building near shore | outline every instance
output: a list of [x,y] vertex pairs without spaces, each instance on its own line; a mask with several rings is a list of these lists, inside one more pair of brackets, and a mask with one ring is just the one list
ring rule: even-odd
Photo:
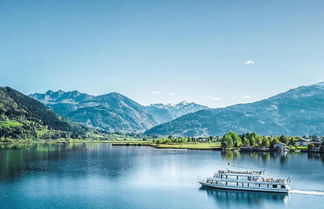
[[282,143],[278,143],[274,144],[274,145],[273,149],[274,147],[274,151],[288,151],[288,146],[287,148],[286,144]]
[[310,141],[305,139],[301,139],[295,142],[296,146],[309,146],[307,145],[311,142]]

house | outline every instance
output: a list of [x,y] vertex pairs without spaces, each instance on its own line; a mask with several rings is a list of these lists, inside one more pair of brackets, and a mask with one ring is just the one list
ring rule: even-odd
[[295,141],[296,146],[307,146],[309,144],[309,140],[303,139],[299,139],[301,140]]
[[274,151],[283,151],[281,152],[285,151],[289,151],[288,150],[287,146],[283,143],[278,143],[274,144],[274,148],[273,146]]

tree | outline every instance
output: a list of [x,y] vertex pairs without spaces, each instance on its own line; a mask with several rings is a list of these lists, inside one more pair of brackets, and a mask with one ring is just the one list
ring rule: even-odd
[[293,137],[292,136],[289,140],[288,145],[293,146],[295,146],[296,145]]
[[249,140],[250,146],[256,146],[256,142],[254,137],[250,137]]
[[315,145],[311,143],[310,144],[309,143],[307,147],[309,151],[312,151],[314,149]]
[[289,141],[289,138],[287,136],[281,135],[279,139],[279,141],[287,145],[288,145]]
[[250,144],[249,139],[245,137],[243,137],[242,144],[243,142],[244,146],[249,146]]
[[229,149],[229,148],[233,148],[233,141],[231,137],[227,134],[225,134],[222,139],[221,144],[222,148]]
[[262,140],[262,146],[265,147],[270,147],[270,142],[268,138],[267,137],[263,137]]
[[255,136],[255,142],[257,146],[261,146],[262,142],[262,136]]
[[211,136],[209,136],[208,141],[208,142],[212,142],[213,141],[213,137]]
[[222,139],[222,144],[221,142],[222,147],[226,149],[233,148],[235,147],[236,148],[240,147],[242,143],[241,139],[237,134],[233,132],[228,132],[230,133],[225,134]]

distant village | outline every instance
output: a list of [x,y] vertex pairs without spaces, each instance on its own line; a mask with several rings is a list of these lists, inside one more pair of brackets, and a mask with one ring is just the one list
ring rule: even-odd
[[[147,136],[140,134],[128,134],[124,138],[129,137],[136,138],[140,139],[144,141],[149,141],[153,140],[154,144],[170,144],[193,143],[221,143],[223,148],[228,149],[236,149],[243,152],[259,152],[268,151],[283,152],[290,151],[313,152],[324,152],[324,136],[320,136],[312,135],[308,136],[306,135],[301,137],[299,136],[295,137],[289,136],[260,136],[255,133],[246,133],[238,136],[235,132],[230,132],[222,136],[211,136],[189,137],[184,137],[170,136],[166,137],[160,136]],[[231,133],[235,137],[237,137],[240,142],[235,142],[235,139],[232,139],[232,145],[228,146],[224,145],[225,140],[226,136]],[[245,142],[245,138],[249,138],[247,143]],[[122,133],[118,133],[119,135]]]

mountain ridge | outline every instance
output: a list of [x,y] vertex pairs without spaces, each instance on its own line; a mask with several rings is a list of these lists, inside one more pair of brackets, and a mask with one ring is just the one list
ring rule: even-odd
[[92,128],[95,128],[111,132],[143,132],[145,130],[161,123],[167,122],[185,114],[198,110],[207,108],[208,107],[193,103],[181,102],[175,105],[163,104],[144,106],[129,98],[117,92],[113,92],[97,96],[86,94],[75,90],[66,92],[61,90],[55,92],[50,90],[49,90],[42,94],[38,93],[28,95],[31,97],[41,102],[60,115],[64,117]]
[[154,127],[146,131],[145,134],[152,135],[180,135],[189,136],[212,135],[222,135],[227,132],[234,131],[239,133],[250,132],[256,132],[263,135],[280,135],[284,134],[291,135],[317,134],[324,135],[324,111],[322,110],[324,106],[324,82],[316,84],[307,86],[301,86],[262,100],[256,102],[244,104],[238,104],[222,108],[202,110],[181,117],[169,122]]

